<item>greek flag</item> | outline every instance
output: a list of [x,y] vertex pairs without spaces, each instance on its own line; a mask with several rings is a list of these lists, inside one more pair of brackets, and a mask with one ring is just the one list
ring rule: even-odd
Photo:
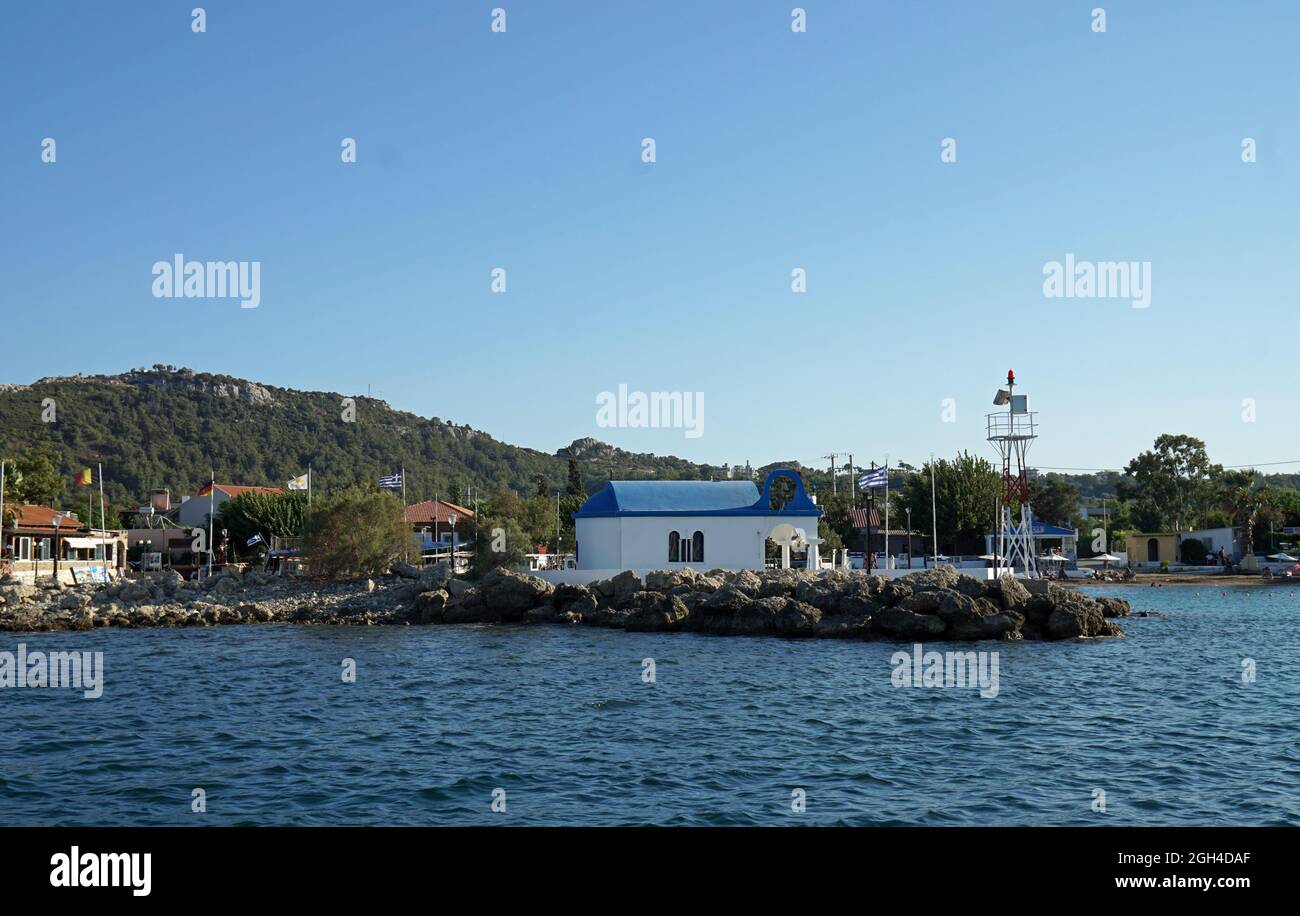
[[884,467],[870,470],[861,475],[858,479],[858,484],[860,489],[865,490],[885,487],[887,484],[888,469]]
[[253,534],[246,542],[246,546],[251,547],[259,543],[263,543],[263,537],[259,534]]
[[378,484],[380,488],[393,489],[401,490],[403,485],[402,474],[400,472],[396,474],[379,477]]

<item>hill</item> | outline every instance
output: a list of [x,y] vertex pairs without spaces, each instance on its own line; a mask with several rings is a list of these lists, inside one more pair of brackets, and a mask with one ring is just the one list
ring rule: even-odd
[[[57,470],[68,478],[78,469],[103,463],[107,499],[115,508],[139,504],[151,488],[169,487],[174,497],[193,493],[206,484],[213,469],[220,482],[279,486],[312,465],[314,489],[322,491],[406,469],[408,501],[453,495],[462,501],[471,486],[484,495],[499,484],[527,494],[535,493],[539,474],[552,492],[564,488],[567,478],[567,448],[551,454],[507,444],[471,427],[400,411],[377,399],[355,397],[355,421],[343,422],[343,394],[280,388],[234,377],[160,365],[115,375],[44,378],[30,385],[0,385],[0,455],[12,458],[32,446],[47,445],[60,455]],[[718,470],[676,458],[630,453],[589,438],[571,444],[589,492],[611,477],[672,479],[717,476]],[[63,495],[65,505],[75,506],[86,498],[69,484]],[[55,422],[42,422],[47,410],[52,398]]]

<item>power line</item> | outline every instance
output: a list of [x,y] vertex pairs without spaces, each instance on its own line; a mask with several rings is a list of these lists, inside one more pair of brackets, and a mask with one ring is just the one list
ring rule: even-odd
[[[1090,468],[1035,465],[1038,470],[1062,471],[1103,472],[1124,473],[1124,469],[1110,468]],[[1224,469],[1245,469],[1296,464],[1300,464],[1300,459],[1268,462],[1260,462],[1236,465],[1224,465]]]

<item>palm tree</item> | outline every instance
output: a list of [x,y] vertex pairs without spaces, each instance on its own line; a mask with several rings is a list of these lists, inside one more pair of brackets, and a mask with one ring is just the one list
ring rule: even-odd
[[1242,529],[1243,554],[1248,556],[1254,554],[1254,529],[1262,514],[1272,510],[1272,494],[1268,487],[1259,481],[1258,472],[1253,469],[1226,471],[1220,481],[1223,488],[1225,506],[1235,525]]

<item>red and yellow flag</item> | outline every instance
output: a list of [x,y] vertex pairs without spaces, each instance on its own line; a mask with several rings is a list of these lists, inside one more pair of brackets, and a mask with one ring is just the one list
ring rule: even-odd
[[92,469],[87,468],[73,475],[73,484],[80,486],[90,485],[93,481],[93,474]]

